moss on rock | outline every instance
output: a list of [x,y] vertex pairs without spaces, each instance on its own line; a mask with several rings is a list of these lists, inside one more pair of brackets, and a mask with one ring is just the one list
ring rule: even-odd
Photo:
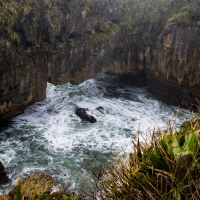
[[[26,179],[21,182],[21,195],[28,198],[29,197],[32,195],[36,196],[37,195],[46,193],[50,193],[52,189],[52,187],[56,185],[56,183],[52,176],[45,172],[43,172],[38,174],[37,174],[30,177]],[[14,195],[15,189],[15,187],[14,189],[11,193],[11,197],[13,193]]]

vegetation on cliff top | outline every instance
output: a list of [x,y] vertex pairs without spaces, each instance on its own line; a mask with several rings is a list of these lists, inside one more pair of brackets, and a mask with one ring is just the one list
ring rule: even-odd
[[[41,0],[21,0],[23,1],[15,0],[9,0],[5,2],[4,0],[0,0],[0,34],[3,38],[3,50],[0,54],[0,71],[4,72],[13,69],[21,67],[25,67],[33,63],[33,52],[31,53],[30,47],[35,52],[39,51],[44,54],[47,53],[53,53],[59,49],[62,44],[55,45],[55,50],[53,51],[48,39],[48,34],[46,34],[41,41],[41,33],[45,32],[44,28],[48,25],[49,27],[55,35],[61,31],[61,24],[59,23],[60,11],[59,2],[53,2]],[[65,5],[65,9],[68,11],[72,1],[63,1],[63,5]]]
[[[186,1],[180,0],[173,0],[170,6],[168,0],[131,0],[133,1],[125,0],[118,1],[120,6],[124,8],[120,23],[127,27],[133,27],[139,24],[147,22],[157,22],[162,21],[166,24],[169,18],[171,23],[174,19],[185,17],[183,13],[189,13],[192,8],[197,1],[198,0],[193,0],[191,4],[187,5]],[[20,38],[14,30],[15,26],[19,23],[23,23],[26,19],[26,16],[31,15],[33,19],[32,25],[34,25],[43,13],[43,17],[56,29],[56,25],[58,24],[59,10],[59,3],[50,2],[46,1],[34,0],[25,0],[21,1],[15,0],[8,0],[7,2],[0,0],[0,30],[4,29],[11,38],[12,39],[17,40]],[[97,2],[104,6],[105,4],[105,0],[98,1],[96,0],[83,0],[81,3],[82,7],[82,11],[90,12],[90,8]],[[67,10],[73,10],[76,6],[76,0],[71,0],[69,1],[63,1],[64,5]],[[117,5],[113,4],[113,7],[108,7],[109,13],[118,12],[118,9]]]
[[152,132],[152,142],[147,142],[133,141],[133,152],[129,155],[125,154],[124,160],[115,157],[115,162],[105,170],[101,183],[103,199],[114,199],[118,200],[131,199],[173,199],[177,200],[182,199],[195,200],[200,198],[200,187],[199,183],[200,169],[200,140],[199,136],[200,130],[200,115],[191,120],[186,126],[177,131],[169,124],[166,132],[156,131]]
[[[191,4],[187,5],[186,1],[180,0],[173,0],[173,5],[169,5],[169,0],[163,0],[122,0],[112,4],[106,4],[105,0],[84,0],[80,2],[82,15],[86,15],[83,31],[81,39],[81,44],[84,41],[93,41],[98,42],[104,41],[111,37],[120,31],[120,28],[130,29],[134,30],[136,27],[146,23],[153,23],[162,24],[163,28],[167,28],[176,23],[184,23],[188,25],[192,22],[190,15],[190,12],[197,0],[193,0]],[[41,24],[46,20],[45,24],[51,27],[51,31],[56,35],[59,35],[61,30],[60,17],[63,11],[62,11],[61,7],[70,13],[76,12],[77,2],[76,0],[72,0],[60,2],[35,0],[36,1],[30,0],[8,0],[6,3],[4,0],[0,0],[0,33],[5,37],[10,39],[13,43],[17,44],[21,43],[22,37],[19,30],[23,29],[23,24],[27,24],[26,31],[29,31],[29,42],[37,41],[38,33],[42,28]],[[120,9],[123,10],[119,21],[115,22],[108,20],[95,18],[91,16],[91,12],[97,4],[101,6],[111,14],[118,13]],[[49,52],[52,48],[44,48],[44,52]],[[94,30],[94,27],[98,27],[99,31]],[[149,40],[154,40],[151,37]],[[159,33],[153,35],[157,36]],[[49,42],[48,40],[42,42]],[[48,46],[51,47],[50,42]],[[72,42],[72,48],[74,43]]]
[[[119,2],[123,10],[119,22],[113,26],[113,23],[110,21],[105,21],[102,23],[98,22],[98,20],[94,18],[87,21],[85,28],[86,33],[85,34],[84,41],[88,41],[99,42],[104,41],[117,34],[123,29],[128,33],[132,32],[135,33],[138,27],[143,27],[143,31],[148,28],[150,24],[156,24],[157,27],[159,27],[154,33],[146,37],[149,38],[137,38],[137,41],[141,43],[140,46],[142,48],[149,46],[155,45],[155,42],[158,36],[166,31],[173,25],[185,25],[189,26],[193,24],[198,26],[199,22],[194,21],[191,16],[191,11],[198,0],[194,0],[188,4],[187,1],[179,0],[175,0],[170,2],[170,4],[168,0],[149,0],[148,2],[145,0],[134,0],[130,1],[128,0],[124,0]],[[90,10],[89,7],[97,1],[85,1],[84,7],[86,10]],[[116,5],[112,5],[115,7],[109,7],[108,9],[110,13],[117,12],[118,9]],[[99,24],[100,32],[92,30],[95,24]],[[102,24],[105,25],[107,26],[102,26]]]
[[180,12],[175,13],[172,17],[169,18],[165,26],[165,29],[169,29],[170,26],[175,25],[183,25],[188,26],[197,25],[200,23],[192,19],[191,14],[192,10],[194,7],[194,2],[193,4],[189,4],[187,5],[182,7],[179,11]]

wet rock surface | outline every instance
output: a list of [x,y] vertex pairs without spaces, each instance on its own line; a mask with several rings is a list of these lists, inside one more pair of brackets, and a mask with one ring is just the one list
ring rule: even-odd
[[109,113],[108,109],[105,108],[101,106],[98,107],[94,109],[98,110],[101,114],[108,114]]
[[76,115],[80,117],[82,120],[87,121],[91,123],[96,123],[97,121],[95,117],[91,115],[90,115],[87,113],[88,109],[86,108],[77,108],[75,114],[76,112]]
[[5,171],[4,167],[1,161],[0,162],[0,184],[3,184],[9,182],[9,179],[6,172]]

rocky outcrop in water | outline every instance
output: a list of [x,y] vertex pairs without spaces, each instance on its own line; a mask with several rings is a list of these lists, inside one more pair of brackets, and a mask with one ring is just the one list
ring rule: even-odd
[[91,123],[96,123],[97,121],[95,117],[91,115],[90,115],[87,113],[88,109],[86,108],[77,108],[75,114],[76,112],[76,115],[80,117],[82,120],[87,121]]
[[[191,1],[184,1],[174,0],[172,6],[162,1],[149,1],[148,5],[135,1],[118,1],[107,0],[94,1],[72,0],[66,1],[62,0],[54,1],[26,0],[6,2],[0,0],[1,11],[0,17],[0,122],[22,113],[26,107],[45,98],[47,81],[56,85],[68,82],[79,84],[85,80],[96,76],[102,73],[118,74],[123,75],[121,80],[131,84],[145,85],[147,77],[149,87],[160,99],[188,108],[194,101],[194,97],[200,98],[199,67],[199,39],[198,5],[186,5]],[[190,23],[185,23],[176,17],[191,18]],[[183,7],[180,14],[172,16],[173,12],[177,12]],[[165,23],[169,17],[170,24]],[[188,10],[194,8],[192,14]]]
[[9,182],[9,179],[6,172],[5,173],[4,167],[1,161],[0,162],[0,184],[3,184]]
[[98,107],[94,109],[98,110],[101,114],[108,114],[109,113],[108,109],[105,108],[101,106]]

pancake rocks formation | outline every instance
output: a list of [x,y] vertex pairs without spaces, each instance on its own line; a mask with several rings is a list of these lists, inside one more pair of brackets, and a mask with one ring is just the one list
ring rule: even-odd
[[37,102],[45,99],[47,82],[58,85],[68,82],[79,84],[102,73],[115,74],[121,75],[123,80],[132,85],[136,84],[142,86],[146,84],[153,93],[160,99],[168,103],[192,109],[196,98],[200,99],[200,39],[199,4],[194,0],[189,1],[172,0],[169,6],[169,1],[149,0],[147,6],[139,1],[128,0],[124,1],[118,0],[96,1],[74,0],[42,1],[38,0],[32,1],[11,1],[4,4],[4,0],[0,0],[0,115],[0,123],[22,113],[26,107]]

